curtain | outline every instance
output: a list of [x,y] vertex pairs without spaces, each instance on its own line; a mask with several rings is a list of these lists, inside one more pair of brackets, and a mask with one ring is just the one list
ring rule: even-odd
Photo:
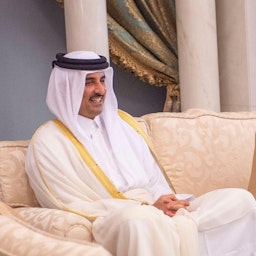
[[[180,97],[178,69],[177,44],[175,8],[175,0],[107,0],[108,24],[109,44],[110,58],[113,63],[130,72],[141,80],[155,86],[162,86],[166,87],[166,98],[163,111],[176,112],[180,112]],[[63,4],[64,0],[55,0]]]
[[180,99],[178,75],[177,40],[176,31],[175,0],[107,0],[109,43],[111,61],[122,68],[131,72],[141,80],[155,86],[165,86],[167,90],[164,111],[176,112],[180,110]]

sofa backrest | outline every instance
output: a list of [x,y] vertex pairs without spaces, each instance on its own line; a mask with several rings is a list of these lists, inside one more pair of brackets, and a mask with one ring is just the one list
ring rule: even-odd
[[28,178],[26,173],[24,164],[26,151],[29,141],[27,140],[25,141],[0,141],[0,200],[13,207],[26,206],[39,206],[34,194],[29,184]]
[[204,110],[192,109],[188,111],[180,113],[153,113],[141,116],[147,126],[146,130],[151,138],[160,161],[171,180],[174,187],[177,193],[189,193],[198,196],[214,189],[230,187],[236,187],[248,189],[248,186],[251,173],[256,127],[256,112],[224,112],[218,113]]
[[[175,188],[177,193],[189,193],[198,196],[214,189],[229,187],[239,187],[247,189],[251,174],[256,126],[256,112],[240,112],[218,113],[202,110],[188,110],[190,111],[179,113],[156,113],[148,114],[136,119],[150,138],[160,161],[167,174],[170,178]],[[30,186],[24,165],[26,151],[29,141],[0,141],[0,200],[11,206],[40,206]],[[256,183],[256,180],[249,183],[254,187]]]

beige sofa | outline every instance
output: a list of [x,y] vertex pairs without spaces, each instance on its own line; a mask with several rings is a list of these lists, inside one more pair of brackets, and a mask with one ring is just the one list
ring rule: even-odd
[[[252,167],[255,143],[256,121],[256,112],[217,113],[198,109],[192,109],[182,113],[154,113],[145,115],[137,119],[150,138],[157,153],[160,162],[173,184],[177,193],[189,193],[197,196],[214,189],[229,187],[237,187],[248,189],[255,193],[256,182],[255,171],[252,175]],[[24,167],[24,159],[29,141],[1,141],[0,146],[0,202],[0,237],[1,242],[0,249],[1,254],[2,239],[1,234],[6,234],[6,248],[2,248],[2,255],[16,255],[7,253],[12,249],[12,245],[21,241],[21,247],[17,246],[14,248],[25,248],[33,246],[22,242],[27,237],[25,241],[29,241],[29,234],[39,233],[46,245],[50,239],[65,244],[86,241],[86,244],[79,244],[86,247],[87,255],[93,255],[94,251],[102,250],[100,255],[109,255],[104,249],[94,244],[91,232],[91,223],[82,216],[60,210],[41,208],[36,199],[28,181]],[[13,234],[15,228],[24,230],[23,240]],[[77,252],[71,255],[84,255]],[[92,254],[87,253],[92,249]],[[49,253],[46,255],[58,255]],[[82,251],[86,250],[83,246]]]

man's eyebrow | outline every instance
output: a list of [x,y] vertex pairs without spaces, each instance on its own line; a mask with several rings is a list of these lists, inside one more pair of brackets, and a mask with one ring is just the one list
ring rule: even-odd
[[[89,80],[93,80],[97,78],[94,77],[88,77],[87,76],[86,81]],[[105,76],[104,74],[101,78],[100,76],[100,79],[104,79],[105,77]]]
[[94,80],[96,78],[92,77],[89,77],[85,79],[87,80],[85,81],[90,80]]

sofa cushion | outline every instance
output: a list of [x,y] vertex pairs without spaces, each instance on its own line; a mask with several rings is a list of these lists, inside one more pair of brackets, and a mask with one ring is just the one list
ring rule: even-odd
[[56,209],[41,208],[33,207],[22,207],[18,208],[14,208],[13,212],[27,223],[35,227],[55,235],[80,240],[91,242],[93,240],[91,230],[92,225],[90,221],[83,217],[79,215],[74,213]]
[[13,207],[20,206],[39,206],[34,194],[29,184],[28,178],[24,168],[25,155],[28,144],[28,141],[0,141],[0,200],[4,202]]
[[238,187],[248,189],[249,180],[251,172],[254,147],[254,139],[256,128],[256,112],[239,112],[219,113],[203,110],[194,109],[187,112],[179,113],[153,113],[142,116],[147,122],[149,134],[153,143],[159,159],[171,180],[175,188],[177,193],[189,193],[198,196],[209,191],[220,188],[231,187]]

